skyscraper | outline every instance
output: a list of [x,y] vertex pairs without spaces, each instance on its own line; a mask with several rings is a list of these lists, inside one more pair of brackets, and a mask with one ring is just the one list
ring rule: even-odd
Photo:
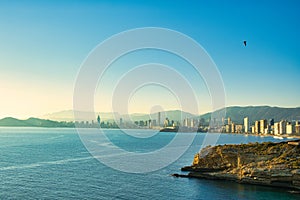
[[244,132],[247,133],[249,132],[249,119],[250,118],[246,117],[244,119]]
[[265,130],[267,127],[267,120],[266,119],[262,119],[261,121],[260,119],[260,133],[264,133],[262,134],[267,133]]
[[100,116],[98,114],[97,121],[100,126],[100,120],[101,122]]
[[281,120],[279,123],[279,134],[285,134],[286,132],[286,126],[287,122],[285,120]]
[[260,121],[255,121],[255,126],[254,124],[255,128],[254,129],[255,133],[258,133],[256,134],[260,133]]
[[157,122],[156,119],[153,119],[152,122],[152,126],[157,126]]
[[228,125],[231,125],[231,119],[232,118],[228,117]]
[[236,132],[235,127],[235,123],[233,122],[231,122],[231,132],[234,133]]
[[272,126],[274,125],[274,119],[270,119],[269,121],[269,125]]
[[161,114],[162,113],[158,112],[158,126],[162,125],[161,124]]
[[273,129],[273,133],[276,135],[280,134],[279,133],[279,122],[278,122],[274,123],[273,127],[274,125]]

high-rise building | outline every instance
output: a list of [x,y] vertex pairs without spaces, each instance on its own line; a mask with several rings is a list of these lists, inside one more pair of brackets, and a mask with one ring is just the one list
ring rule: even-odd
[[185,127],[191,127],[191,119],[187,118],[185,118],[183,124]]
[[242,133],[243,129],[243,125],[238,124],[236,125],[235,126],[235,132],[238,133]]
[[229,124],[225,125],[225,132],[227,133],[231,133],[231,125],[227,125]]
[[251,133],[255,133],[255,126],[252,125],[251,128]]
[[164,127],[166,127],[170,125],[170,122],[168,118],[166,118],[164,122]]
[[171,120],[171,124],[169,125],[173,126],[176,126],[174,120]]
[[274,119],[270,119],[269,122],[270,127],[274,125]]
[[206,125],[205,124],[205,119],[203,118],[201,118],[199,122],[199,127]]
[[267,120],[266,119],[262,119],[261,121],[260,119],[260,133],[265,134],[263,133],[268,133],[266,132],[265,131],[267,127]]
[[228,123],[230,126],[232,122],[230,117],[228,117]]
[[234,128],[236,128],[234,123],[232,121],[231,126],[231,132],[234,133],[235,133],[236,129]]
[[154,118],[152,121],[152,126],[157,126],[157,122]]
[[183,121],[183,126],[187,127],[187,119],[186,117]]
[[148,121],[148,128],[152,128],[152,120],[150,118]]
[[199,119],[194,119],[194,127],[198,127],[200,122]]
[[300,124],[297,120],[296,122],[295,129],[295,133],[299,134],[300,132]]
[[249,119],[250,118],[246,117],[244,119],[244,132],[247,133],[249,132]]
[[255,125],[253,126],[255,126],[254,131],[255,129],[255,133],[258,133],[256,134],[260,133],[260,121],[255,121]]
[[98,114],[97,121],[100,126],[100,124],[101,120],[99,115]]
[[275,122],[277,123],[274,123],[274,128],[273,126],[274,131],[273,129],[274,135],[279,135],[280,134],[279,131],[279,122]]
[[141,127],[145,126],[145,125],[144,121],[140,120],[139,123],[140,128]]
[[286,124],[287,124],[285,120],[281,120],[279,123],[279,134],[285,134],[286,132]]
[[162,113],[158,112],[158,123],[157,121],[159,127],[161,124],[161,114]]
[[190,127],[194,127],[194,119],[191,119],[190,126]]
[[295,132],[295,127],[292,123],[288,123],[286,126],[286,134],[291,134]]

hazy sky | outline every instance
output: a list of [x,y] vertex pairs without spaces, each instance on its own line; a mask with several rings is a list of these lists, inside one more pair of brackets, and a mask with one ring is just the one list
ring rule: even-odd
[[[184,33],[198,42],[209,54],[216,64],[222,76],[226,92],[226,105],[266,105],[288,107],[300,106],[299,78],[300,72],[300,2],[287,0],[277,1],[218,1],[176,1],[172,0],[118,1],[15,1],[11,1],[0,1],[0,90],[1,94],[0,113],[0,118],[8,116],[23,118],[64,110],[72,108],[74,83],[81,64],[93,48],[108,37],[129,29],[144,27],[161,27],[175,30]],[[168,101],[162,102],[164,109],[177,109],[176,100],[169,91],[157,90],[151,86],[142,90],[132,97],[132,102],[129,107],[130,112],[149,112],[154,104],[160,104],[159,98],[151,99],[152,103],[147,101],[149,93],[153,97],[156,90]],[[201,113],[211,110],[209,95],[200,79],[197,95],[200,99]],[[140,61],[134,64],[142,64],[142,61],[153,62],[158,62],[158,58],[171,65],[181,63],[169,61],[176,59],[162,53],[155,57],[147,58],[147,52],[143,52],[143,56],[135,55]],[[111,76],[121,71],[117,67],[129,65],[132,60],[123,58],[123,62],[115,65],[115,71],[111,70]],[[101,105],[95,104],[97,111],[109,111],[110,104],[102,100]],[[247,46],[243,47],[243,40],[247,40]],[[148,55],[156,55],[158,52],[152,52]]]

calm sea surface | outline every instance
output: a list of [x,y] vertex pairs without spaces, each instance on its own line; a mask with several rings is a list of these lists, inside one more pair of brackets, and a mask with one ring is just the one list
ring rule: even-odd
[[[206,134],[197,134],[193,143],[185,154],[179,159],[167,167],[151,173],[136,174],[117,171],[106,166],[91,156],[82,143],[75,129],[17,128],[0,128],[0,199],[106,199],[223,199],[294,199],[300,199],[300,195],[293,194],[286,190],[259,186],[237,184],[232,182],[177,178],[168,176],[173,173],[181,173],[179,168],[191,164],[194,155],[200,148]],[[124,149],[143,151],[152,151],[169,143],[176,133],[161,133],[153,137],[136,140],[124,134],[119,130],[107,130],[107,134],[111,136],[111,141]],[[222,144],[273,141],[280,141],[269,137],[262,137],[222,134],[217,143]],[[150,132],[145,130],[139,130],[140,134]],[[194,134],[196,133],[177,133],[181,134]]]

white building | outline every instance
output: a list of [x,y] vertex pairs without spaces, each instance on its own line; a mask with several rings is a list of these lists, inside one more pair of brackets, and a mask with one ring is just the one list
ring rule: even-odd
[[292,123],[290,123],[286,125],[286,134],[291,134],[295,132],[294,129],[294,127]]
[[254,130],[256,134],[260,133],[260,121],[255,121],[255,125],[253,126],[255,126],[255,130]]
[[244,132],[247,133],[249,132],[249,119],[250,118],[246,117],[244,119]]
[[287,124],[285,120],[281,120],[279,123],[279,134],[286,134],[286,124]]
[[261,121],[260,119],[260,133],[265,134],[267,134],[267,132],[265,132],[265,131],[267,127],[267,120],[266,119],[262,119]]
[[274,135],[279,135],[280,134],[279,129],[279,122],[275,122],[277,123],[274,123],[274,129],[273,132],[274,130]]
[[255,133],[255,126],[251,126],[251,132],[254,133]]
[[195,120],[193,119],[191,119],[190,126],[190,127],[194,127],[195,126],[194,123],[195,125]]
[[236,129],[235,130],[235,125],[232,121],[231,124],[231,133],[235,133]]

